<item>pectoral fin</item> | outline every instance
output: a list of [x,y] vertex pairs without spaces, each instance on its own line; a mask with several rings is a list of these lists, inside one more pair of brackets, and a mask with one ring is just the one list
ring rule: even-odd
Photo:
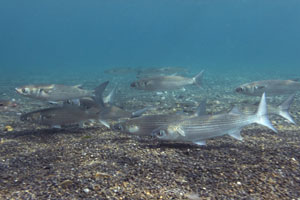
[[82,84],[79,84],[77,85],[72,86],[76,88],[82,89]]
[[231,111],[230,110],[229,114],[241,114],[241,113],[236,105],[235,107],[233,107]]
[[108,128],[110,128],[110,126],[107,122],[103,120],[99,120],[99,122],[103,125]]
[[153,108],[154,107],[147,106],[149,107],[146,107],[142,109],[138,110],[134,112],[132,112],[131,117],[132,118],[140,117],[142,115],[147,111]]
[[202,101],[201,102],[197,108],[196,111],[194,115],[197,116],[201,116],[206,115],[206,99],[205,99]]
[[186,135],[184,130],[180,127],[179,128],[178,126],[177,131],[180,135],[185,137]]
[[52,125],[52,128],[55,129],[61,129],[61,125]]
[[239,130],[235,130],[229,133],[230,136],[238,140],[242,141],[243,139],[243,138],[240,134],[240,130],[238,129]]

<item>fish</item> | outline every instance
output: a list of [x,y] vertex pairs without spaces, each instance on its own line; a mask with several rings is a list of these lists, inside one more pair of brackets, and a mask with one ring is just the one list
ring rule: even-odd
[[[294,120],[290,114],[289,111],[290,106],[294,100],[295,94],[292,94],[284,101],[279,105],[278,106],[268,105],[267,107],[269,116],[270,115],[277,115],[282,117],[286,119],[291,123],[295,125],[296,125],[295,121]],[[241,106],[239,107],[242,113],[246,113],[248,114],[256,112],[257,106],[253,105],[244,105],[246,106]]]
[[194,113],[190,115],[178,114],[180,113],[163,114],[145,115],[127,120],[128,121],[121,121],[113,125],[112,128],[113,130],[132,135],[141,136],[151,136],[152,131],[158,128],[159,127],[166,125],[175,121],[177,121],[205,114],[205,107],[204,100],[198,107]]
[[104,72],[109,74],[120,75],[128,74],[132,73],[136,73],[138,70],[136,68],[128,67],[115,67],[117,68],[113,68],[105,70]]
[[264,93],[267,93],[269,97],[270,96],[285,95],[289,95],[295,93],[300,90],[300,82],[295,80],[264,80],[260,81],[256,81],[251,83],[248,83],[238,86],[235,90],[237,93],[246,95],[255,96],[260,96]]
[[[85,99],[84,102],[82,99],[82,104],[63,104],[62,106],[58,106],[49,108],[41,109],[20,115],[20,120],[23,121],[33,123],[59,128],[63,125],[79,124],[81,127],[85,121],[92,120],[99,120],[99,115],[101,111],[102,106],[102,101],[89,100]],[[98,86],[95,90],[96,93],[102,94],[108,84],[108,80]]]
[[137,70],[137,77],[144,77],[156,75],[168,75],[178,73],[186,73],[189,71],[186,68],[182,67],[164,67],[158,68],[156,67],[152,68],[154,67],[150,68],[141,68]]
[[164,91],[169,90],[178,89],[182,88],[187,85],[196,85],[201,88],[201,82],[203,74],[204,71],[202,71],[194,77],[193,78],[189,78],[180,76],[160,76],[149,78],[147,78],[141,79],[131,83],[131,87],[136,89],[150,91]]
[[55,107],[43,109],[38,110],[24,114],[22,114],[20,118],[22,122],[23,121],[29,122],[52,127],[59,128],[63,125],[80,124],[82,125],[85,121],[93,119],[98,119],[99,114],[99,110],[90,109],[86,110],[79,106],[73,105],[65,105],[63,106]]
[[158,115],[146,115],[117,123],[112,126],[112,130],[118,131],[132,135],[141,136],[151,136],[152,131],[156,129],[157,128],[170,123],[174,121],[182,120],[185,116],[184,115],[168,114],[162,114]]
[[71,99],[77,99],[85,97],[90,97],[94,95],[94,91],[90,90],[85,90],[81,88],[81,85],[69,86],[65,85],[52,84],[48,85],[26,85],[21,87],[15,88],[18,94],[31,98],[46,101],[65,101]]
[[16,107],[17,105],[15,101],[13,100],[4,100],[0,99],[0,107]]
[[158,127],[157,129],[153,130],[151,135],[159,140],[166,141],[184,142],[193,143],[197,145],[205,145],[207,139],[209,139],[228,134],[234,138],[239,140],[243,140],[242,135],[241,137],[240,132],[244,126],[256,123],[267,127],[275,132],[278,132],[273,126],[269,120],[267,114],[267,107],[265,93],[263,93],[257,112],[254,114],[243,114],[235,107],[228,113],[212,115],[203,115],[190,118],[186,120],[176,121],[164,126]]

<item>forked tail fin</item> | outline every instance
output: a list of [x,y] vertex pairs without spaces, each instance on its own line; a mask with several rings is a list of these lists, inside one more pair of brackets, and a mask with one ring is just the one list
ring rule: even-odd
[[112,103],[114,99],[116,89],[116,85],[109,94],[105,97],[103,97],[103,102],[106,104],[112,104]]
[[193,78],[194,84],[198,86],[199,87],[201,87],[202,81],[204,70],[201,71],[201,72],[194,77]]
[[102,107],[104,107],[103,97],[103,93],[105,89],[109,82],[110,81],[105,81],[107,82],[104,82],[97,87],[95,88],[94,93],[95,94],[94,99],[97,104]]
[[289,96],[288,99],[286,99],[283,103],[278,106],[278,114],[289,121],[290,122],[294,124],[296,124],[292,117],[290,116],[289,111],[290,106],[292,103],[294,99],[295,95],[296,94],[293,94]]
[[255,122],[262,125],[267,127],[277,133],[277,131],[273,126],[268,118],[267,113],[267,106],[265,94],[264,92],[263,94],[260,101],[257,112],[256,113],[256,117],[257,117]]

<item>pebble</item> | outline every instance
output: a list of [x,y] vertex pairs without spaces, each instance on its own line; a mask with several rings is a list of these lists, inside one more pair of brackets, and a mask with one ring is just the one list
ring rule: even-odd
[[86,188],[84,188],[83,191],[88,194],[90,191],[90,189]]

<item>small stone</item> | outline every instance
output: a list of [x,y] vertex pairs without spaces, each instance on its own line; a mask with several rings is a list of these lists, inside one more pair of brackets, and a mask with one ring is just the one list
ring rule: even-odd
[[5,125],[4,131],[6,131],[10,132],[14,130],[11,126],[7,125],[6,127]]
[[96,172],[95,177],[95,179],[106,178],[110,177],[112,176],[106,173],[98,172]]
[[90,189],[86,188],[84,188],[83,191],[88,194],[90,191]]

